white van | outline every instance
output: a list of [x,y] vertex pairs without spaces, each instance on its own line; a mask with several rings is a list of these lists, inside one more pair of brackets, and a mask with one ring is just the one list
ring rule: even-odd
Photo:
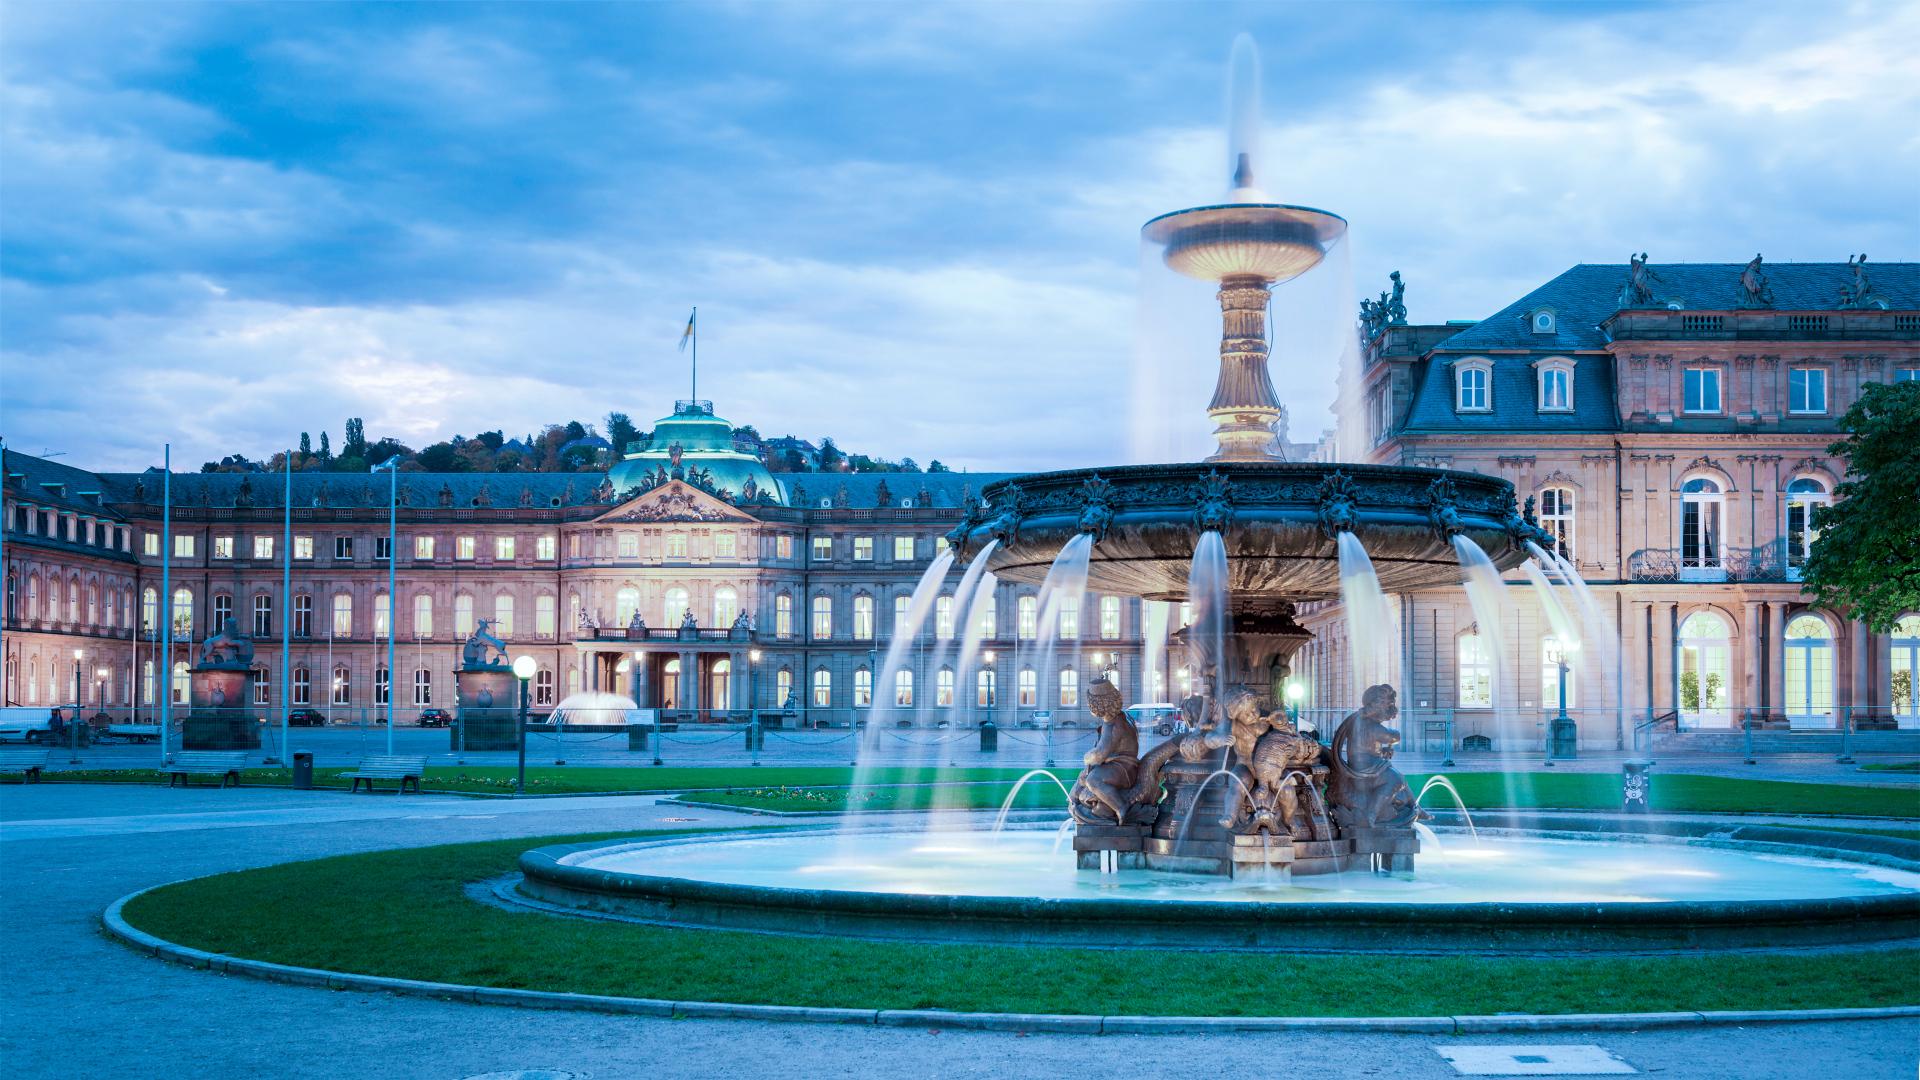
[[1185,733],[1188,725],[1183,711],[1176,705],[1169,703],[1151,703],[1132,705],[1125,710],[1139,732],[1166,736]]
[[0,741],[23,741],[29,744],[51,742],[53,738],[52,708],[44,706],[0,708]]

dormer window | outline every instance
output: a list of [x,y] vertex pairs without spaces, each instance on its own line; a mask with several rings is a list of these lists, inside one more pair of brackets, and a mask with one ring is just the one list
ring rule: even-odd
[[1563,357],[1553,357],[1536,362],[1538,386],[1537,407],[1539,412],[1571,412],[1573,407],[1573,360]]
[[1530,317],[1530,323],[1533,334],[1552,334],[1556,332],[1555,313],[1548,309],[1541,309],[1532,313]]
[[1456,410],[1460,412],[1488,412],[1491,407],[1491,362],[1484,358],[1472,358],[1458,362],[1455,369],[1456,387]]

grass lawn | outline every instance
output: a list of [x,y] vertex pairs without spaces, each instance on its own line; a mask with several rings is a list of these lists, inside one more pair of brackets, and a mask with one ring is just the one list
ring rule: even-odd
[[162,888],[127,905],[126,918],[140,929],[192,947],[294,965],[454,983],[674,999],[873,1008],[935,1008],[1000,1011],[1257,1015],[1439,1015],[1509,1011],[1561,1012],[1880,1006],[1915,1002],[1920,949],[1799,954],[1578,959],[1435,957],[1301,956],[1190,952],[1153,953],[1045,947],[900,944],[676,929],[568,919],[497,909],[465,898],[463,885],[514,870],[517,854],[532,846],[600,838],[576,836],[488,842],[346,856],[239,872]]
[[[609,767],[569,766],[528,766],[527,791],[536,794],[584,794],[614,792],[649,792],[752,787],[759,788],[844,785],[851,783],[854,770],[847,766]],[[428,766],[422,785],[429,791],[490,793],[512,792],[516,773],[513,766],[467,766]],[[1027,770],[1016,768],[985,768],[881,767],[869,772],[874,784],[922,784],[934,781],[1015,780]],[[166,783],[167,777],[151,768],[52,770],[43,773],[44,780],[76,782]],[[242,771],[243,783],[267,786],[289,786],[292,774],[286,769],[259,768]],[[341,776],[351,768],[315,768],[315,786],[347,789],[352,783]],[[1077,770],[1058,770],[1069,783]]]
[[1920,761],[1913,762],[1871,763],[1860,766],[1861,771],[1868,772],[1913,773],[1920,773]]

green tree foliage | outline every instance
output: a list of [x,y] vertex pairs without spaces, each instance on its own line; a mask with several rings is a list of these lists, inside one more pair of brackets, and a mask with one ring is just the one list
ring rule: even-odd
[[819,445],[819,464],[822,471],[840,471],[845,456],[835,444],[831,438],[823,438]]
[[944,473],[952,471],[938,459],[933,459],[929,464],[926,471],[929,473]]
[[350,418],[346,421],[342,452],[342,456],[362,459],[366,459],[367,443],[364,433],[364,421],[359,418]]
[[302,457],[309,456],[312,452],[311,438],[309,433],[304,431],[300,434],[299,445],[299,452]]
[[1846,461],[1846,479],[1836,488],[1834,504],[1815,508],[1812,524],[1819,534],[1803,569],[1803,581],[1821,604],[1847,610],[1868,622],[1876,632],[1886,633],[1900,616],[1920,608],[1920,382],[1910,381],[1891,385],[1869,384],[1840,422],[1847,437],[1830,445],[1828,451]]
[[320,442],[319,457],[324,461],[330,461],[332,456],[329,433],[322,431],[320,435]]
[[628,414],[621,412],[610,412],[605,418],[607,437],[615,457],[624,456],[630,444],[638,441],[639,433]]

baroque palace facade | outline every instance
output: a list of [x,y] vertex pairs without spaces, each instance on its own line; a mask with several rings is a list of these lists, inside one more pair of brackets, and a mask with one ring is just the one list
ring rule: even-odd
[[[11,451],[5,455],[5,701],[12,706],[73,701],[119,709],[148,709],[171,684],[179,701],[191,645],[229,616],[256,639],[257,706],[315,708],[342,722],[383,715],[391,686],[400,718],[454,705],[452,670],[478,619],[540,666],[532,691],[540,712],[579,691],[616,691],[647,707],[710,718],[776,711],[799,723],[849,724],[879,704],[910,708],[921,723],[1018,723],[1040,710],[1084,721],[1083,687],[1110,671],[1130,702],[1164,700],[1182,677],[1147,639],[1143,604],[1093,593],[1063,617],[1054,661],[1036,655],[1038,599],[1032,586],[999,585],[986,609],[980,662],[957,672],[960,567],[953,568],[896,684],[873,685],[895,624],[965,505],[997,474],[770,474],[705,402],[679,402],[647,446],[596,474],[294,474],[289,538],[279,474],[187,474],[171,478],[172,540],[162,541],[162,473],[95,473]],[[1511,479],[1590,586],[1602,623],[1568,659],[1568,702],[1588,745],[1624,744],[1649,719],[1686,729],[1735,728],[1748,711],[1788,726],[1920,726],[1912,675],[1920,663],[1920,612],[1886,635],[1811,604],[1796,581],[1811,506],[1830,497],[1841,475],[1825,449],[1862,384],[1913,379],[1920,370],[1920,264],[1658,265],[1578,265],[1479,323],[1369,326],[1361,366],[1343,376],[1344,423],[1322,452],[1356,460],[1468,469]],[[1420,742],[1437,718],[1453,721],[1452,736],[1534,747],[1558,697],[1560,647],[1534,594],[1515,579],[1497,642],[1456,588],[1394,597],[1400,641],[1387,669]],[[1359,696],[1341,609],[1325,604],[1301,613],[1315,637],[1294,660],[1310,709],[1341,711]],[[169,681],[153,639],[164,617],[176,628],[175,673]],[[397,552],[388,551],[388,483],[396,484]],[[399,685],[386,669],[391,626]],[[282,571],[291,563],[291,606],[282,597]],[[392,555],[400,602],[386,596]],[[291,635],[283,679],[281,632]]]
[[[1599,616],[1579,651],[1566,650],[1568,708],[1589,746],[1632,745],[1636,730],[1738,730],[1748,716],[1775,728],[1920,727],[1913,682],[1920,663],[1920,611],[1886,635],[1811,601],[1798,584],[1813,506],[1831,500],[1843,468],[1826,450],[1839,436],[1838,422],[1865,384],[1920,379],[1920,263],[1864,265],[1850,264],[1577,265],[1489,317],[1473,323],[1367,326],[1359,368],[1342,378],[1343,419],[1333,452],[1346,460],[1464,469],[1508,478],[1588,584]],[[1558,712],[1561,648],[1544,603],[1517,571],[1507,576],[1508,611],[1495,642],[1460,588],[1395,596],[1400,641],[1390,666],[1410,716],[1517,747],[1540,747],[1547,717]],[[1331,705],[1353,700],[1352,655],[1337,604],[1303,619],[1318,636],[1297,659],[1311,692]],[[1583,622],[1576,603],[1563,595],[1570,622]]]
[[[533,707],[542,713],[580,691],[618,692],[647,707],[702,719],[744,719],[754,711],[784,715],[790,723],[844,725],[867,715],[875,700],[923,723],[1017,723],[1042,709],[1064,720],[1082,712],[1081,687],[1105,671],[1139,688],[1139,603],[1089,594],[1081,610],[1062,613],[1060,662],[1038,671],[1036,589],[1005,584],[980,608],[982,656],[969,672],[956,672],[959,566],[947,576],[906,666],[889,687],[873,685],[896,623],[968,500],[999,476],[976,474],[792,474],[779,482],[756,457],[734,450],[730,425],[705,402],[679,402],[645,449],[629,454],[606,474],[293,474],[289,531],[280,474],[178,474],[171,478],[171,542],[164,539],[162,473],[94,473],[11,451],[5,456],[6,702],[12,706],[69,703],[78,691],[88,710],[148,710],[167,686],[154,633],[168,617],[175,629],[173,699],[183,702],[193,644],[232,617],[256,642],[255,705],[272,716],[283,702],[346,722],[383,717],[389,688],[387,632],[395,632],[396,712],[404,723],[430,707],[452,709],[460,647],[483,619],[514,655],[534,656]],[[398,609],[388,603],[390,483],[396,492]],[[291,609],[283,599],[282,573],[291,562]],[[282,631],[291,642],[283,679]]]

